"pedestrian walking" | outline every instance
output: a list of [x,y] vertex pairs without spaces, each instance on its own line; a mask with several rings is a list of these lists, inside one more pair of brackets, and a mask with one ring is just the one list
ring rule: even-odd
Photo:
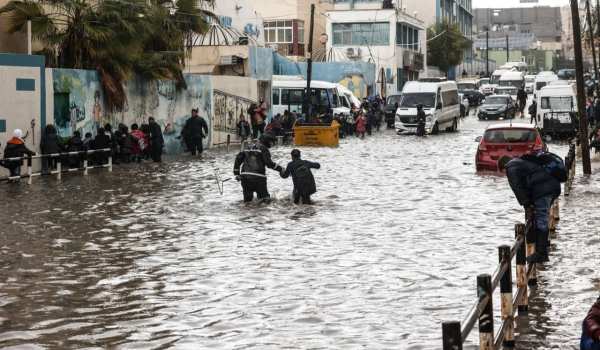
[[138,125],[135,123],[131,125],[131,135],[134,141],[132,151],[132,161],[137,162],[141,162],[144,152],[148,146],[145,133],[139,129]]
[[364,139],[366,131],[367,125],[367,119],[365,116],[363,111],[361,110],[359,113],[358,118],[357,118],[355,123],[356,127],[356,133],[359,138]]
[[160,126],[152,116],[148,118],[149,123],[149,127],[150,149],[151,147],[150,153],[151,157],[154,162],[162,162],[162,155],[164,144],[164,140],[162,131]]
[[208,125],[205,119],[198,115],[198,109],[194,108],[191,112],[191,117],[187,120],[185,125],[182,131],[182,135],[188,149],[194,157],[197,153],[201,155],[203,152],[203,140],[208,134]]
[[[23,139],[23,133],[21,129],[15,129],[13,133],[13,137],[7,142],[4,154],[4,159],[11,158],[19,158],[27,156],[32,156],[36,153],[27,148]],[[23,164],[23,159],[17,160],[5,160],[3,164],[9,171],[11,177],[16,177],[21,175],[21,167]]]
[[522,86],[518,90],[517,94],[517,98],[519,105],[520,118],[523,119],[524,117],[524,111],[527,101],[527,94]]
[[264,134],[260,136],[259,140],[248,148],[238,153],[235,161],[233,171],[237,181],[241,181],[243,193],[244,202],[252,202],[255,191],[259,200],[266,201],[270,199],[270,195],[267,186],[266,167],[281,173],[283,168],[272,161],[269,149],[272,145],[274,141],[274,137],[269,134]]
[[109,154],[112,154],[112,140],[110,136],[106,132],[104,128],[100,128],[97,130],[97,134],[94,139],[91,143],[91,149],[96,150],[111,149],[111,151],[101,151],[93,153],[93,157],[92,158],[95,165],[102,165],[108,162],[108,158]]
[[423,109],[423,105],[418,103],[417,108],[417,122],[416,135],[419,136],[425,136],[426,132],[425,128],[426,124],[426,117],[425,113]]
[[252,125],[253,132],[253,136],[256,140],[260,135],[264,134],[266,114],[267,110],[266,104],[262,98],[257,106],[255,103],[251,107]]
[[240,112],[239,120],[237,124],[237,134],[243,144],[250,136],[251,134],[251,127],[243,113],[244,112]]
[[[67,152],[81,152],[84,150],[83,141],[81,138],[81,135],[79,131],[75,131],[72,137],[68,140],[67,145]],[[68,163],[71,168],[80,168],[83,160],[84,159],[82,154],[73,154],[68,156]]]
[[530,123],[533,124],[534,124],[535,121],[536,126],[538,124],[537,111],[537,103],[535,99],[534,99],[528,109],[528,112],[530,116]]
[[580,343],[580,350],[600,350],[600,298],[598,298],[589,311],[584,320],[582,326],[582,333]]
[[280,173],[282,178],[288,178],[291,174],[294,186],[293,191],[293,198],[295,205],[302,201],[302,204],[312,204],[310,196],[316,192],[316,185],[313,174],[310,169],[319,169],[321,164],[301,159],[301,152],[297,149],[293,149],[291,152],[292,161],[288,163],[286,169]]
[[527,258],[529,263],[542,263],[548,261],[548,244],[549,230],[548,219],[549,211],[553,202],[561,193],[561,183],[566,181],[566,170],[563,160],[558,156],[549,152],[540,151],[515,158],[504,156],[499,160],[499,170],[505,169],[508,181],[520,205],[533,212],[533,221],[535,233],[535,253]]

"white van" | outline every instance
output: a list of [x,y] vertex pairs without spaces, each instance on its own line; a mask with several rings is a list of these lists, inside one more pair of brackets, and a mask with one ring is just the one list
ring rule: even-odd
[[502,74],[499,80],[498,87],[514,87],[518,89],[524,88],[525,80],[525,73],[518,71],[507,71]]
[[534,97],[537,101],[537,94],[539,90],[550,83],[550,82],[558,80],[558,76],[553,73],[544,71],[537,74],[535,80],[534,93]]
[[491,85],[492,89],[492,93],[494,92],[493,89],[495,89],[499,84],[500,79],[503,73],[504,73],[511,70],[505,69],[497,69],[491,75],[489,84]]
[[526,75],[525,78],[525,92],[529,94],[531,94],[534,92],[535,84],[535,80],[536,76],[534,75]]
[[[298,79],[284,80],[273,80],[272,93],[272,97],[273,115],[282,114],[287,110],[296,113],[301,113],[307,81]],[[311,81],[312,99],[312,104],[318,113],[327,113],[331,110],[334,115],[348,115],[350,112],[350,107],[344,106],[349,104],[345,96],[341,99],[337,84],[321,81],[315,81]]]
[[538,91],[537,102],[537,116],[543,126],[543,118],[546,113],[557,112],[576,112],[577,110],[576,88],[575,84],[558,84],[554,85],[548,85],[543,87]]
[[501,66],[500,69],[516,70],[520,72],[527,72],[528,70],[528,66],[526,62],[520,61],[514,61],[512,62],[508,62]]
[[347,88],[343,85],[339,84],[336,84],[340,93],[340,96],[345,96],[347,99],[349,103],[349,108],[352,108],[352,104],[353,105],[357,108],[359,108],[361,104],[361,101],[354,95],[352,91]]
[[460,117],[460,102],[458,94],[457,84],[453,81],[435,82],[409,81],[404,86],[402,93],[402,98],[397,109],[395,127],[398,132],[408,131],[415,132],[417,125],[417,105],[422,104],[426,117],[426,133],[436,134],[441,130],[456,131],[458,128],[458,121]]

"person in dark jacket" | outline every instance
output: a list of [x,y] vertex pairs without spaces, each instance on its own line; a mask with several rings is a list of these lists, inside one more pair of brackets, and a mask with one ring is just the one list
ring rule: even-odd
[[[56,129],[53,125],[49,124],[50,125],[46,125],[44,132],[41,138],[40,145],[41,153],[45,155],[52,154],[57,154],[62,152],[62,148],[60,144]],[[42,173],[48,174],[50,170],[56,169],[59,156],[54,156],[52,157],[46,157],[42,158]]]
[[580,344],[580,350],[600,350],[600,298],[598,298],[592,307],[589,311],[584,320],[582,326],[582,334]]
[[535,124],[533,123],[537,124],[538,120],[537,119],[537,103],[535,99],[534,99],[529,107],[528,112],[530,116],[530,123]]
[[237,132],[239,139],[240,137],[241,142],[245,142],[251,135],[251,128],[250,124],[246,119],[243,113],[243,111],[240,115],[239,120],[237,124]]
[[560,181],[554,176],[549,173],[543,166],[540,161],[544,152],[541,151],[537,154],[527,154],[517,158],[511,158],[507,156],[502,157],[499,161],[499,170],[506,169],[506,173],[510,186],[514,193],[520,205],[527,209],[533,209],[536,241],[535,244],[535,253],[527,258],[529,263],[540,263],[548,261],[548,244],[549,230],[548,219],[549,211],[553,202],[561,194],[561,188]]
[[201,155],[203,151],[203,140],[208,134],[208,125],[205,119],[198,115],[198,109],[191,109],[192,116],[187,120],[182,132],[185,142],[192,155],[196,155],[197,153]]
[[134,143],[138,141],[129,133],[128,127],[124,125],[120,125],[119,129],[118,140],[119,147],[120,153],[119,151],[120,161],[126,163],[130,163],[132,154],[133,153]]
[[[15,129],[13,133],[13,137],[7,142],[6,147],[4,153],[4,158],[20,158],[26,156],[32,156],[36,153],[27,148],[23,139],[22,140],[23,134],[21,129]],[[23,164],[23,159],[19,160],[8,160],[4,162],[3,166],[7,168],[10,173],[10,177],[16,177],[21,175],[21,167]]]
[[150,151],[151,157],[154,162],[162,162],[162,155],[164,144],[164,140],[161,128],[159,124],[155,120],[152,116],[148,118],[149,124],[149,130],[151,150]]
[[[80,152],[84,150],[83,142],[81,138],[81,135],[79,131],[75,131],[72,136],[69,140],[67,144],[67,152]],[[80,168],[83,160],[83,154],[78,154],[76,155],[69,155],[68,159],[70,167],[75,168]]]
[[294,199],[294,203],[297,204],[302,200],[302,204],[312,204],[310,197],[312,194],[316,193],[316,183],[310,169],[319,169],[320,165],[319,163],[307,161],[301,159],[301,152],[297,149],[293,149],[291,152],[292,161],[288,163],[286,169],[280,174],[282,178],[288,178],[291,174],[294,186],[293,193]]
[[270,197],[267,187],[266,167],[281,173],[282,167],[272,161],[269,149],[274,141],[274,137],[267,133],[260,136],[259,141],[238,154],[236,158],[233,171],[237,180],[240,180],[243,191],[244,202],[252,202],[255,191],[259,200],[268,200]]
[[520,117],[523,118],[524,118],[524,110],[526,105],[527,99],[527,94],[523,88],[524,87],[520,87],[517,93],[517,99],[519,103],[519,107]]
[[105,135],[109,138],[110,142],[108,147],[102,147],[105,148],[111,148],[111,153],[113,161],[113,163],[118,163],[118,157],[119,151],[118,140],[117,136],[115,132],[113,132],[113,129],[110,123],[106,123],[104,127],[104,129]]
[[[106,133],[104,128],[99,128],[96,136],[91,143],[91,148],[94,150],[111,149],[112,143],[111,139]],[[105,151],[93,153],[92,157],[96,165],[101,165],[107,163],[108,159],[108,155],[112,151]]]

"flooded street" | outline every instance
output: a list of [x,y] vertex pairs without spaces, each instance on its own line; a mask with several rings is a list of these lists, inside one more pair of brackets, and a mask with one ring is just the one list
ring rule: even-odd
[[[243,205],[240,185],[233,179],[224,183],[224,193],[220,194],[214,177],[217,169],[225,179],[231,177],[235,152],[210,151],[202,160],[185,157],[158,166],[151,164],[116,166],[113,173],[95,172],[88,177],[68,175],[59,183],[53,178],[34,179],[33,186],[0,184],[0,347],[24,349],[163,349],[441,349],[441,321],[462,320],[475,297],[476,274],[493,272],[497,264],[497,245],[512,243],[514,224],[522,219],[522,212],[504,177],[475,174],[474,156],[477,145],[474,140],[488,125],[472,115],[461,124],[459,132],[421,138],[395,135],[390,130],[364,140],[344,139],[338,149],[303,148],[303,158],[320,162],[322,169],[314,172],[319,192],[313,196],[315,206],[294,206],[290,198],[292,183],[268,169],[272,203]],[[577,348],[581,321],[598,293],[599,239],[596,219],[600,187],[595,180],[578,179],[570,198],[561,198],[561,220],[549,266],[540,273],[540,288],[530,306],[532,329],[516,338],[522,349]],[[287,163],[291,146],[273,148],[273,159],[281,164]],[[564,156],[568,146],[550,146],[550,150]]]

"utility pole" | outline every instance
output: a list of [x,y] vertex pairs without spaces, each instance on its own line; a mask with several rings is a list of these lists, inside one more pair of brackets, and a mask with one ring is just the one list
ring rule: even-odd
[[486,76],[489,77],[490,77],[489,66],[489,28],[486,28]]
[[311,106],[312,98],[311,84],[312,76],[312,65],[313,43],[314,25],[314,21],[315,5],[311,3],[310,29],[309,30],[308,57],[307,62],[307,89],[305,95],[305,109],[307,120],[312,116],[312,104]]
[[[600,0],[596,0],[596,11],[598,24],[597,31],[600,31]],[[600,77],[597,76],[596,78],[597,82],[599,78],[600,80]],[[600,54],[600,49],[599,51],[599,56]],[[600,56],[599,58],[599,63],[600,61]]]
[[592,22],[589,0],[586,0],[587,21],[589,29],[589,38],[590,44],[592,51],[593,63],[595,75],[596,85],[595,83],[596,92],[596,96],[600,99],[600,87],[598,83],[598,69],[595,50],[594,37],[594,32]]
[[508,64],[509,60],[509,37],[510,36],[506,35],[506,61]]
[[579,141],[581,146],[583,170],[584,174],[591,175],[591,167],[588,136],[588,123],[585,106],[585,95],[583,73],[582,46],[581,45],[581,33],[579,13],[578,2],[577,0],[570,0],[571,13],[572,17],[573,37],[576,72],[577,94],[577,102],[579,118]]

